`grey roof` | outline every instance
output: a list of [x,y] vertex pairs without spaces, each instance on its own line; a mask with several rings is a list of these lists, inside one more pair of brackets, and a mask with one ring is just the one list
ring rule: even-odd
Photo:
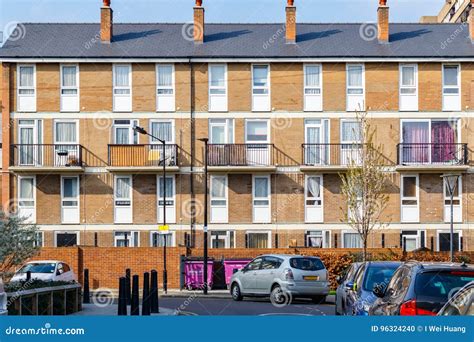
[[206,24],[205,43],[196,45],[192,40],[192,24],[114,24],[114,41],[110,44],[101,44],[99,36],[100,24],[67,24],[45,23],[39,24],[29,23],[18,26],[9,39],[0,50],[0,58],[191,58],[195,57],[216,58],[394,58],[457,58],[474,57],[474,45],[470,40],[468,26],[459,24],[411,24],[391,23],[390,28],[390,44],[382,44],[375,38],[375,24],[297,24],[297,44],[286,44],[284,24]]

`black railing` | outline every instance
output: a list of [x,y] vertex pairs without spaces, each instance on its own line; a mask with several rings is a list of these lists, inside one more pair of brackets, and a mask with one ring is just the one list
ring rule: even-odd
[[12,144],[11,165],[13,166],[36,167],[83,167],[82,150],[82,146],[77,144]]
[[117,144],[113,145],[108,145],[108,162],[109,166],[118,167],[154,167],[163,166],[163,162],[165,162],[167,166],[177,166],[177,145],[173,144],[166,144],[165,149],[165,154],[163,159],[163,145],[161,144],[122,145]]
[[346,144],[302,144],[303,154],[303,165],[310,166],[344,166],[354,164],[359,164],[360,162],[363,144],[353,143]]
[[468,151],[467,144],[449,143],[403,143],[398,144],[397,153],[397,157],[398,165],[468,165]]
[[274,155],[274,144],[208,144],[208,166],[269,166],[273,165]]

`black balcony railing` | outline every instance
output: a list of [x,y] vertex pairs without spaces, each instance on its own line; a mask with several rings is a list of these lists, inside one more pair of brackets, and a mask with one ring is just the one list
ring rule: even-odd
[[360,163],[361,155],[363,144],[353,143],[346,144],[302,144],[303,152],[303,164],[307,166],[346,166],[352,164],[356,164]]
[[468,165],[468,151],[467,144],[449,143],[403,143],[399,144],[398,143],[397,154],[398,165]]
[[274,155],[274,144],[208,144],[208,166],[269,166],[273,165]]
[[159,144],[126,145],[120,145],[117,144],[113,145],[108,145],[108,165],[114,167],[154,167],[163,166],[163,162],[165,162],[167,166],[177,166],[177,145],[173,144],[166,144],[165,148],[164,159],[163,156],[163,145]]
[[12,166],[35,167],[79,167],[83,166],[82,151],[82,146],[77,144],[12,144],[11,163]]

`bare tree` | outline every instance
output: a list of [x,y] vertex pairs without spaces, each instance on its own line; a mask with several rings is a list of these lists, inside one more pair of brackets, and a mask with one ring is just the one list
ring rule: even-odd
[[342,157],[346,159],[348,167],[346,172],[340,174],[342,182],[341,191],[347,201],[347,207],[340,210],[344,213],[343,222],[347,222],[351,228],[355,230],[359,235],[361,239],[363,250],[363,260],[367,261],[367,255],[368,239],[371,233],[377,228],[382,228],[385,224],[381,222],[381,217],[388,204],[389,197],[386,190],[389,179],[389,174],[384,168],[384,158],[382,153],[383,145],[375,145],[374,138],[376,130],[372,128],[366,112],[357,112],[357,124],[352,133],[354,143],[350,146],[343,146],[341,150],[343,151]]
[[38,227],[34,224],[29,224],[25,222],[26,218],[15,216],[17,215],[8,215],[1,211],[0,212],[0,276],[4,276],[7,272],[11,272],[14,267],[22,264],[28,259],[32,257],[38,253],[39,249],[35,242]]

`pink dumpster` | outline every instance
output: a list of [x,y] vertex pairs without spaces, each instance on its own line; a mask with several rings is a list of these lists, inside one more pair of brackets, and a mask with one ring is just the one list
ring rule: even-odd
[[232,275],[236,272],[241,269],[251,261],[251,259],[227,259],[222,263],[224,264],[225,276],[226,285],[229,286]]
[[[188,289],[202,289],[203,285],[204,261],[198,261],[195,260],[191,261],[185,261],[185,287]],[[207,278],[207,282],[210,290],[212,286],[213,280],[213,260],[208,260]]]

